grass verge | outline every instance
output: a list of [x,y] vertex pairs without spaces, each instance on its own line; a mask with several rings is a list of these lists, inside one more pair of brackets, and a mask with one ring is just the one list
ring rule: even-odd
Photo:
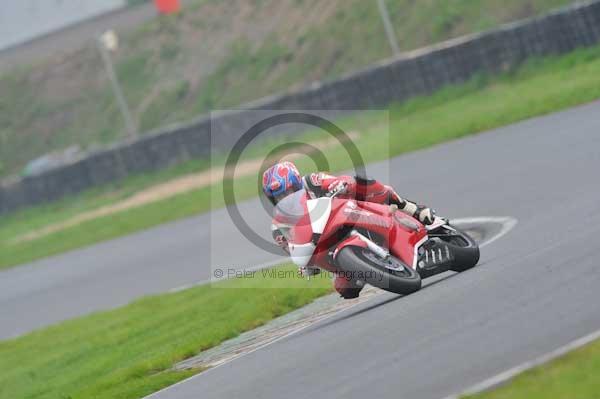
[[[181,122],[212,109],[228,109],[254,99],[309,84],[316,80],[328,80],[361,68],[392,55],[376,2],[360,0],[186,0],[179,14],[157,16],[135,26],[119,29],[119,49],[112,54],[117,75],[133,117],[143,133],[173,122]],[[81,49],[63,52],[33,65],[12,70],[0,76],[0,177],[20,172],[29,161],[54,150],[62,150],[75,144],[89,150],[123,138],[126,130],[95,44],[91,41]],[[385,0],[401,49],[405,51],[542,13],[572,3],[574,0],[427,0]],[[128,0],[130,5],[150,0]]]
[[467,399],[584,399],[600,398],[600,341],[596,341],[590,344],[578,349],[547,364],[532,369],[521,374],[504,386],[488,392],[463,397]]
[[[568,55],[534,60],[514,71],[495,77],[480,76],[465,84],[448,87],[432,95],[390,107],[391,133],[389,142],[380,139],[383,121],[370,120],[370,125],[360,125],[361,137],[355,141],[365,161],[375,161],[504,125],[591,101],[600,98],[600,46],[576,51]],[[32,227],[44,225],[46,219],[56,220],[60,214],[73,214],[68,205],[64,208],[48,207],[51,211],[29,210],[7,217],[0,227],[0,270],[46,256],[66,251],[209,210],[224,205],[219,184],[175,196],[171,198],[90,221],[60,232],[36,240],[15,244],[9,244],[10,239]],[[331,148],[324,152],[334,172],[352,167],[350,161],[341,148]],[[236,199],[250,198],[257,195],[256,177],[236,180]],[[298,160],[299,167],[305,171],[315,168],[309,159]],[[166,172],[158,175],[161,180],[176,173]],[[143,177],[144,185],[152,182],[154,177]]]
[[306,280],[295,276],[296,267],[286,266],[276,279],[258,271],[253,278],[234,279],[188,289],[180,292],[147,297],[115,310],[101,312],[55,325],[12,340],[0,342],[0,398],[98,398],[140,398],[203,370],[179,372],[169,370],[175,363],[265,323],[272,319],[309,303],[316,298],[331,292],[331,283],[325,279]]

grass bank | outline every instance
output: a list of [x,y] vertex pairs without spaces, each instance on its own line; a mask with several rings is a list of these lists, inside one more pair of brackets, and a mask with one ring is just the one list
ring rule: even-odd
[[[390,106],[391,126],[390,141],[379,139],[387,121],[360,117],[348,119],[346,128],[359,130],[362,135],[355,141],[365,161],[375,161],[522,120],[531,117],[556,111],[600,98],[600,46],[576,51],[568,55],[535,60],[514,71],[495,77],[478,77],[465,84],[446,88],[431,96],[419,98],[403,104]],[[25,211],[5,218],[0,229],[0,269],[123,235],[159,224],[207,211],[224,204],[220,185],[213,185],[150,204],[93,220],[36,240],[10,245],[10,239],[27,230],[41,226],[72,214],[86,204],[73,200],[66,201],[63,206],[53,206]],[[338,147],[324,150],[333,172],[351,168],[351,162],[342,149]],[[236,181],[236,194],[238,199],[250,198],[257,195],[256,176]],[[177,175],[177,170],[139,179],[145,184]],[[302,158],[298,163],[305,172],[314,168],[313,162]],[[253,149],[252,156],[259,156],[271,147]],[[103,201],[92,196],[94,201]],[[127,184],[122,189],[128,191]],[[73,201],[78,205],[72,208]]]
[[[173,122],[180,122],[212,109],[235,107],[250,100],[306,85],[315,80],[332,79],[392,55],[375,1],[353,0],[189,0],[180,14],[158,17],[120,32],[119,50],[113,53],[115,69],[134,118],[142,132]],[[50,151],[63,149],[76,144],[88,150],[124,138],[126,130],[95,44],[91,41],[83,49],[67,54],[59,54],[37,65],[21,67],[0,77],[0,176],[17,173],[31,160]],[[491,28],[500,24],[532,16],[574,2],[570,0],[386,0],[401,50],[409,50],[458,36]],[[128,0],[135,4],[143,0]]]
[[596,341],[544,365],[540,366],[521,374],[504,386],[489,392],[463,397],[470,399],[590,399],[600,397],[600,341]]
[[270,277],[258,271],[253,278],[234,279],[189,289],[180,292],[147,297],[119,309],[94,314],[55,325],[12,340],[0,342],[0,398],[72,398],[115,398],[130,399],[142,397],[201,371],[197,370],[178,372],[169,370],[175,363],[265,323],[272,319],[302,306],[331,291],[331,282],[325,279],[306,280],[295,276],[296,267],[283,267],[284,276]]

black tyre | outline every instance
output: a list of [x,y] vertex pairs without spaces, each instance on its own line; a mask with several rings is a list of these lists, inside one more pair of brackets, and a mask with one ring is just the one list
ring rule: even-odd
[[367,248],[353,246],[349,246],[342,249],[337,255],[336,260],[339,267],[352,278],[361,280],[369,284],[387,291],[393,292],[398,294],[407,295],[417,291],[421,288],[421,277],[415,270],[405,264],[400,260],[394,257],[383,259],[376,255]]
[[456,234],[448,236],[448,238],[442,238],[446,243],[450,245],[455,257],[451,270],[457,272],[463,272],[476,266],[480,258],[480,251],[478,245],[468,234],[453,227]]

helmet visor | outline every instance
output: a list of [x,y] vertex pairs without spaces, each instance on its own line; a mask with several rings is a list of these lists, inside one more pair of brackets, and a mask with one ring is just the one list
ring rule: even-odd
[[297,191],[297,190],[292,187],[283,192],[273,196],[274,203],[278,203],[280,201],[284,198],[291,194],[292,194]]

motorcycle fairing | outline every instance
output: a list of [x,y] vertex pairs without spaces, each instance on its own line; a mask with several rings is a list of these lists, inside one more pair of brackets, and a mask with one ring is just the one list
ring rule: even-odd
[[335,247],[334,257],[340,249],[350,245],[364,247],[366,243],[355,237],[339,237],[340,231],[361,230],[378,237],[379,244],[388,249],[392,255],[416,269],[418,260],[418,249],[427,239],[427,231],[422,224],[415,219],[400,212],[394,212],[388,205],[345,199],[323,197],[309,200],[303,189],[283,199],[277,206],[274,219],[279,224],[293,226],[284,232],[288,243],[293,262],[299,266],[305,266],[309,264],[327,265],[329,269],[336,269],[330,262],[330,250]]
[[[396,257],[416,269],[418,257],[418,249],[427,239],[427,230],[417,220],[400,212],[392,212],[388,205],[351,200],[333,199],[329,221],[323,233],[319,244],[335,234],[341,229],[350,227],[367,230],[375,234],[381,239],[383,239],[382,246],[386,247]],[[364,243],[360,240],[350,237],[337,244],[334,256],[345,246],[353,245],[363,247]],[[325,250],[318,245],[316,252]]]

